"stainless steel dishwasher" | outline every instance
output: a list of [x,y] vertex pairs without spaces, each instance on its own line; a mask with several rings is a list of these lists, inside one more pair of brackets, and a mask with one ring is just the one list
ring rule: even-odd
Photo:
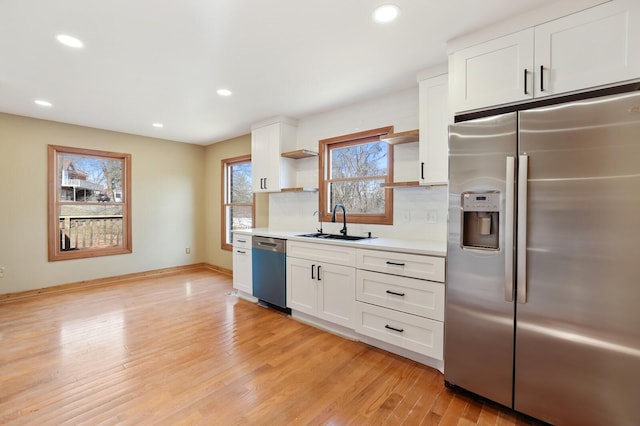
[[254,236],[252,244],[252,265],[253,271],[252,276],[253,292],[253,296],[259,299],[262,304],[287,313],[292,312],[287,308],[286,301],[286,240],[268,237]]

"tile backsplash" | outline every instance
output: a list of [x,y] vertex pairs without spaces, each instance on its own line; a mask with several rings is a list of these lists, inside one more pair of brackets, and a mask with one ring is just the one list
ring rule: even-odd
[[[394,225],[348,224],[349,235],[365,234],[369,232],[378,237],[436,241],[446,241],[447,218],[447,200],[448,194],[446,185],[436,187],[402,187],[394,189]],[[313,232],[319,227],[318,216],[313,214],[318,208],[318,192],[285,192],[283,193],[273,193],[269,195],[269,228],[276,230],[300,232]],[[323,222],[323,228],[324,232],[337,233],[342,224]]]

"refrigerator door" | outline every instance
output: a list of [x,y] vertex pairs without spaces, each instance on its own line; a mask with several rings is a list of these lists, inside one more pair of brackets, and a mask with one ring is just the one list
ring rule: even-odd
[[[506,237],[512,234],[514,172],[517,153],[517,115],[513,113],[451,125],[449,134],[450,166],[449,192],[449,216],[445,328],[445,379],[449,384],[461,387],[505,405],[512,406],[514,312],[512,268],[513,254],[513,240]],[[477,193],[482,199],[497,200],[498,212],[477,214],[476,223],[464,228],[463,223],[462,201],[465,193]],[[497,250],[493,242],[484,243],[487,232],[497,231]],[[478,240],[462,234],[463,230],[480,234]],[[462,248],[464,237],[469,237],[465,245],[478,244],[478,248]],[[506,205],[512,207],[506,212]]]
[[527,211],[526,261],[526,299],[517,304],[514,406],[516,410],[554,424],[604,425],[640,425],[640,406],[638,398],[640,379],[640,289],[638,246],[640,242],[640,93],[635,92],[526,111],[520,114],[520,153],[528,161],[527,198],[520,199]]

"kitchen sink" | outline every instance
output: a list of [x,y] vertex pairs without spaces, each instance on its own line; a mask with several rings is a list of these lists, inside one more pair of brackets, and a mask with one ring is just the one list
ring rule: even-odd
[[344,240],[355,241],[365,239],[376,238],[369,236],[357,236],[337,234],[332,234],[316,232],[317,233],[302,234],[296,235],[302,237],[323,239],[332,240]]

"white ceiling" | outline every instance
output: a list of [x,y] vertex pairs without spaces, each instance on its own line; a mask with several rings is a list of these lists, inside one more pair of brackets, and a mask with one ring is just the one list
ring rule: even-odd
[[[401,8],[397,21],[382,25],[370,20],[373,9],[385,1],[375,0],[0,0],[0,111],[13,114],[204,145],[249,133],[251,124],[278,115],[300,118],[324,111],[416,86],[416,72],[446,62],[446,41],[486,25],[559,0],[390,0]],[[59,32],[76,36],[86,44],[78,51],[60,44],[54,38]],[[215,93],[220,87],[232,90],[234,96],[223,98]],[[50,109],[33,104],[34,99],[45,99],[54,104]],[[165,123],[162,129],[152,127],[153,122]]]

